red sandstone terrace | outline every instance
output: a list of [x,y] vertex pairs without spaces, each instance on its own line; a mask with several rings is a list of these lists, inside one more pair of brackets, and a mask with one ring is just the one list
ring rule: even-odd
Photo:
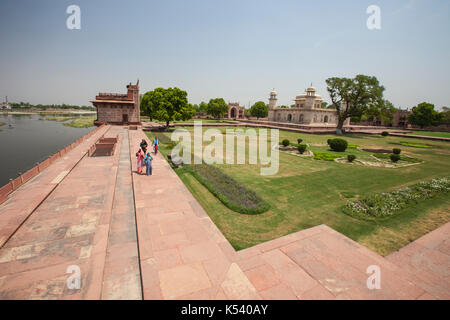
[[[450,299],[450,222],[398,251],[384,258],[328,227],[322,225],[298,232],[240,251],[235,251],[227,240],[160,154],[154,156],[152,177],[137,175],[134,153],[141,140],[146,137],[142,130],[129,130],[125,127],[105,125],[28,182],[10,194],[0,208],[0,299]],[[88,149],[101,138],[118,138],[112,156],[87,157]],[[381,287],[378,291],[367,288],[367,267],[377,265],[381,270]],[[81,289],[70,289],[67,284],[69,266],[80,267]]]

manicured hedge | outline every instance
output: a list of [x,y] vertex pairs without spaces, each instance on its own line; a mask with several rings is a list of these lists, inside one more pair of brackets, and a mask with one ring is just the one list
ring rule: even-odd
[[394,191],[370,195],[354,201],[348,201],[344,208],[344,212],[350,215],[358,217],[371,219],[387,217],[391,216],[398,211],[408,206],[412,206],[421,201],[443,194],[447,194],[450,190],[450,177],[446,177],[442,178],[438,178],[427,181],[422,181],[417,184]]
[[239,182],[235,180],[217,167],[205,164],[193,165],[185,166],[184,169],[188,171],[226,206],[230,209],[237,212],[245,214],[259,214],[265,212],[269,209],[269,205],[255,192],[249,189]]
[[399,161],[400,159],[400,155],[396,154],[391,154],[390,157],[391,161],[395,163]]
[[339,152],[345,152],[348,146],[348,142],[346,140],[338,138],[334,139],[330,139],[329,144],[330,148],[334,151]]
[[307,145],[305,144],[299,144],[298,146],[298,150],[300,154],[302,154],[306,151],[307,147]]

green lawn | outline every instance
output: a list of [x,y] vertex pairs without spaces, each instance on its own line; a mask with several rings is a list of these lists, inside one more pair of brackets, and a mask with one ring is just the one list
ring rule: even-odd
[[450,132],[441,132],[423,131],[414,131],[410,133],[412,134],[425,136],[440,137],[450,138]]
[[[237,249],[243,249],[294,232],[322,224],[329,226],[382,255],[389,254],[446,222],[450,221],[450,200],[448,196],[436,197],[404,210],[390,219],[379,221],[362,221],[344,214],[342,208],[348,199],[352,199],[372,193],[392,190],[423,180],[450,175],[450,144],[446,142],[429,141],[390,136],[386,137],[360,134],[349,134],[344,137],[350,144],[372,149],[390,149],[400,146],[403,155],[423,160],[421,164],[400,168],[371,167],[328,161],[315,160],[311,157],[300,157],[280,151],[280,165],[278,173],[273,176],[260,176],[260,165],[218,165],[222,170],[258,193],[271,206],[269,211],[259,215],[246,215],[234,212],[227,208],[190,174],[184,169],[176,169],[176,172],[230,242]],[[288,139],[295,144],[299,137],[315,151],[328,151],[326,140],[337,136],[331,135],[313,135],[280,131],[280,141]],[[397,145],[401,141],[414,142],[430,145],[429,150]],[[354,148],[350,148],[342,155],[355,154],[359,158],[363,158],[371,154]],[[163,144],[160,151],[167,154],[170,149]],[[219,128],[220,132],[225,132],[226,128]]]

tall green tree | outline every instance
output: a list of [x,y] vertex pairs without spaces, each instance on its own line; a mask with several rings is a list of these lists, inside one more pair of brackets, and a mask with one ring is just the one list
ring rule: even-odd
[[164,121],[167,128],[172,120],[185,120],[192,117],[194,111],[193,110],[192,106],[188,105],[187,92],[175,87],[173,88],[157,88],[144,94],[141,103],[141,107],[144,112],[151,120],[156,119],[160,121]]
[[441,112],[442,116],[441,115],[442,119],[441,123],[446,124],[450,124],[450,108],[445,106],[441,108],[443,111]]
[[199,105],[198,113],[199,112],[207,113],[208,108],[208,104],[207,103],[202,101]]
[[393,120],[393,117],[397,110],[391,102],[387,100],[383,100],[381,104],[374,107],[373,106],[369,107],[365,114],[366,118],[370,120],[377,119],[381,120],[386,124],[391,124]]
[[215,118],[222,118],[228,111],[228,106],[227,104],[223,98],[217,98],[215,99],[210,99],[210,100],[207,106],[207,113]]
[[423,102],[416,107],[412,109],[412,113],[408,117],[408,123],[419,126],[422,128],[429,126],[435,126],[439,124],[443,119],[443,115],[440,113],[434,110],[434,105],[429,103]]
[[362,114],[366,113],[369,108],[373,110],[381,108],[384,104],[383,95],[384,87],[380,85],[378,80],[375,76],[358,75],[354,78],[343,78],[333,77],[326,80],[328,92],[332,101],[332,105],[338,110],[338,123],[336,131],[339,135],[342,131],[343,124],[348,117],[361,117]]
[[268,113],[268,106],[262,101],[258,101],[250,108],[250,112],[251,116],[255,117],[258,119],[267,117]]

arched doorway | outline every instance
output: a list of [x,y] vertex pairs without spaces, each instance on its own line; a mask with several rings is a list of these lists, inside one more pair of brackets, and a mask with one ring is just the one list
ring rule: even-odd
[[292,120],[292,115],[290,114],[288,114],[288,119],[287,117],[288,122],[291,122]]
[[324,119],[324,123],[328,123],[328,116],[325,116]]
[[236,108],[232,108],[230,112],[230,117],[232,118],[236,118]]
[[299,123],[303,123],[304,119],[304,115],[302,113],[299,117]]

